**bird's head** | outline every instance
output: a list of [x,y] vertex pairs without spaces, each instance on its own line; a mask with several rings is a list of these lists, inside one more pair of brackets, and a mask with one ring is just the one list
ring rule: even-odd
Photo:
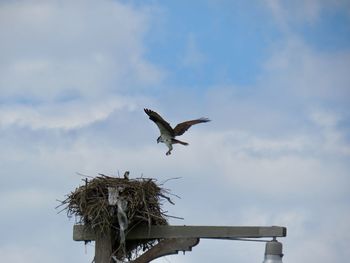
[[160,135],[157,139],[157,143],[162,142],[162,139]]

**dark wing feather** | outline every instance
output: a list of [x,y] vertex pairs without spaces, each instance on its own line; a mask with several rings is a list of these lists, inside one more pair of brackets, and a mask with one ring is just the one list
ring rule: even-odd
[[159,129],[161,134],[166,133],[171,134],[169,135],[174,136],[174,131],[168,122],[163,119],[158,113],[146,108],[144,110],[145,112],[153,122],[157,125]]
[[174,132],[175,136],[179,136],[183,134],[193,125],[201,123],[209,122],[210,120],[207,118],[201,118],[199,119],[198,119],[187,121],[177,124],[175,128],[174,127]]

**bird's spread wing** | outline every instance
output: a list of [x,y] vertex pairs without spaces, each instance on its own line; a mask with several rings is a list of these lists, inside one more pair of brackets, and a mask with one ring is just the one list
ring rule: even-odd
[[196,124],[201,123],[209,122],[210,120],[207,118],[202,118],[198,119],[187,121],[177,124],[175,128],[174,129],[174,134],[175,136],[179,136],[185,133],[191,126]]
[[174,136],[174,131],[171,127],[169,123],[164,120],[159,114],[149,109],[144,109],[145,112],[153,122],[157,125],[159,129],[161,134],[168,134],[172,136]]

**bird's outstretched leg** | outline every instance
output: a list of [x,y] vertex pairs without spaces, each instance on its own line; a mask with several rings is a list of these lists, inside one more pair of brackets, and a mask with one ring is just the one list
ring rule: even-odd
[[169,155],[170,155],[173,148],[171,144],[167,144],[169,150],[166,152],[167,157]]

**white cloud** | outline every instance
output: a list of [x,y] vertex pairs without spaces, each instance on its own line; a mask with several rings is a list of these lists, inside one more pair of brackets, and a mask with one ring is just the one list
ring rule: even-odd
[[[278,195],[299,199],[311,199],[315,197],[322,197],[335,198],[346,193],[346,189],[343,185],[348,169],[348,165],[326,162],[336,154],[345,158],[347,154],[343,152],[339,146],[342,142],[327,141],[323,143],[323,139],[314,139],[312,133],[304,137],[295,136],[282,139],[262,138],[256,135],[237,133],[207,133],[201,134],[192,130],[192,136],[189,141],[191,149],[179,150],[175,149],[177,155],[181,155],[180,160],[188,164],[192,163],[196,166],[200,163],[206,164],[206,173],[210,178],[212,174],[216,174],[217,179],[224,181],[241,194],[251,192],[258,196],[272,197]],[[192,173],[194,174],[201,173],[199,167]],[[328,148],[322,145],[329,144]],[[334,152],[335,148],[339,150]]]
[[111,96],[108,98],[96,98],[93,100],[75,100],[64,102],[41,104],[36,106],[28,105],[6,105],[0,108],[0,127],[7,128],[5,127],[14,126],[27,127],[33,129],[75,129],[90,125],[96,122],[105,120],[113,113],[119,110],[124,109],[131,111],[147,100],[142,98],[133,98],[118,96]]
[[0,63],[0,100],[7,103],[1,104],[0,126],[4,128],[16,125],[33,129],[75,129],[87,126],[97,121],[103,121],[116,111],[125,108],[131,110],[140,103],[145,103],[145,98],[132,98],[120,94],[140,90],[159,83],[163,76],[162,70],[144,58],[143,39],[153,21],[153,7],[140,8],[115,1],[101,1],[97,3],[93,1],[77,1],[60,3],[56,1],[24,1],[22,2],[1,2],[0,7],[0,29],[4,40],[0,44],[0,52],[2,59]]
[[291,27],[299,24],[304,23],[313,24],[319,21],[322,14],[326,11],[332,11],[341,9],[345,10],[350,13],[350,6],[348,1],[344,0],[320,0],[298,1],[288,1],[268,0],[264,2],[268,8],[271,12],[276,21],[282,30],[286,33],[291,33]]
[[319,147],[326,150],[330,153],[332,153],[336,156],[350,156],[350,146],[347,140],[347,132],[348,128],[344,129],[339,129],[341,123],[346,121],[346,117],[341,114],[336,113],[331,110],[328,110],[317,108],[310,110],[310,118],[313,123],[318,127],[318,134],[322,139],[322,143]]
[[23,246],[6,246],[4,247],[0,247],[0,255],[3,261],[6,262],[16,263],[25,262],[31,263],[38,262],[36,263],[43,262],[57,262],[54,255],[42,254],[45,252],[41,249],[30,246],[25,247]]
[[36,189],[26,188],[21,190],[13,190],[0,193],[0,198],[5,201],[0,203],[0,208],[3,213],[7,215],[11,214],[12,216],[20,214],[24,211],[30,211],[28,210],[36,211],[45,208],[49,207],[52,203],[57,198],[53,192],[48,190],[46,191],[42,189]]
[[329,111],[328,112],[324,110],[319,110],[315,109],[310,113],[310,117],[313,122],[317,125],[324,128],[335,128],[339,121],[340,121],[340,117],[333,113]]
[[278,94],[282,92],[286,95],[291,95],[303,99],[307,99],[311,102],[318,100],[329,101],[331,102],[335,100],[343,102],[348,99],[350,95],[347,83],[349,83],[350,78],[346,71],[349,66],[350,56],[350,52],[346,51],[335,53],[329,53],[315,52],[309,47],[298,37],[293,36],[275,46],[276,51],[272,55],[265,63],[265,69],[261,77],[260,81],[266,85],[268,91],[272,91]]
[[55,1],[28,1],[24,2],[2,2],[0,8],[2,40],[0,45],[2,61],[0,63],[0,76],[1,98],[33,97],[45,100],[55,98],[73,90],[80,96],[87,96],[92,97],[122,90],[137,89],[158,83],[162,78],[162,71],[144,58],[144,48],[142,44],[144,36],[152,22],[152,8],[138,9],[130,5],[126,5],[116,1],[84,1],[84,5],[79,1],[59,3]]
[[[347,167],[338,168],[332,163],[322,162],[302,155],[311,147],[317,148],[317,142],[310,137],[302,138],[296,137],[281,139],[264,138],[241,131],[221,132],[204,132],[204,128],[195,127],[185,136],[191,145],[187,147],[176,146],[171,157],[165,156],[165,146],[156,144],[151,138],[140,146],[115,147],[114,137],[100,138],[96,135],[92,141],[83,133],[71,143],[56,147],[52,147],[46,144],[40,146],[39,154],[28,153],[26,149],[18,150],[22,145],[20,139],[14,150],[17,155],[32,155],[30,163],[39,171],[39,178],[44,174],[56,182],[60,176],[60,185],[44,183],[48,188],[66,189],[68,183],[73,187],[80,183],[80,178],[72,173],[78,171],[93,177],[98,172],[115,174],[119,171],[130,170],[132,178],[139,176],[154,177],[160,180],[180,176],[185,177],[172,189],[175,194],[185,193],[184,200],[176,200],[176,206],[172,208],[171,213],[176,215],[185,217],[185,221],[177,224],[192,222],[207,224],[249,225],[254,224],[269,225],[273,224],[288,226],[288,238],[280,240],[285,243],[286,261],[298,258],[299,247],[321,248],[327,245],[321,239],[327,237],[327,232],[313,238],[307,236],[309,223],[319,216],[317,226],[325,222],[320,211],[307,211],[307,207],[324,202],[328,204],[338,199],[346,190],[346,177],[341,176],[342,173],[346,175]],[[206,245],[201,245],[185,257],[171,257],[171,262],[194,262],[200,260],[207,253],[200,248]],[[222,244],[211,240],[210,246],[220,246],[230,256],[234,255],[230,246],[240,246],[229,242]],[[34,196],[27,201],[34,206],[48,199],[45,195]],[[248,258],[263,258],[263,244],[260,257],[257,253],[257,245],[250,244],[246,249],[255,251]],[[335,253],[336,243],[324,251],[324,257],[332,257]],[[19,196],[27,196],[26,192]],[[3,157],[8,158],[9,152]],[[12,196],[18,196],[15,191]],[[77,254],[84,252],[77,250]],[[317,243],[316,247],[310,246]]]
[[205,61],[206,59],[205,55],[201,52],[199,48],[194,34],[190,34],[188,37],[185,53],[182,61],[185,66],[189,67],[193,67],[195,68],[202,65]]
[[[52,233],[47,233],[39,238],[43,239],[39,242],[35,237],[39,233],[33,233],[32,240],[36,241],[32,243],[25,243],[20,240],[13,244],[6,244],[0,247],[0,256],[4,262],[19,263],[25,262],[28,263],[42,263],[49,262],[53,263],[70,262],[72,261],[77,262],[87,262],[92,261],[93,257],[94,247],[87,245],[90,247],[85,247],[85,254],[84,251],[84,247],[83,243],[77,243],[70,239],[65,239],[66,246],[62,246],[62,244],[54,241],[51,236]],[[58,249],[60,251],[66,251],[63,253],[57,253]],[[56,236],[58,236],[57,231],[56,229]]]

